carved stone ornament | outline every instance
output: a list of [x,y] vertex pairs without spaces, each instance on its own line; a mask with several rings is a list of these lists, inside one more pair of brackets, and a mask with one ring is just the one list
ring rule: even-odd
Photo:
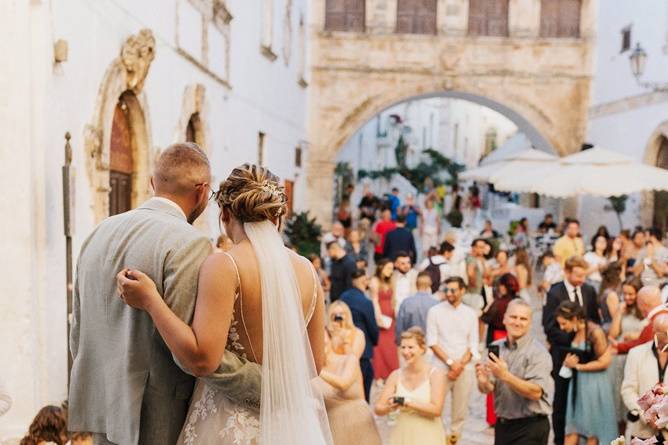
[[130,36],[125,42],[121,50],[121,60],[126,72],[126,79],[127,89],[131,90],[137,94],[141,91],[151,63],[155,56],[155,39],[151,30],[147,29],[143,29],[136,35]]

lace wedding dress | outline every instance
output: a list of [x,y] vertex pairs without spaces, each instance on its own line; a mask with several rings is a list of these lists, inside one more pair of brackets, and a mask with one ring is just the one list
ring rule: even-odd
[[[271,222],[245,223],[244,228],[258,258],[262,285],[263,350],[261,408],[258,414],[227,399],[222,391],[209,385],[202,379],[197,380],[186,421],[178,441],[178,445],[212,444],[231,445],[331,445],[332,441],[323,399],[315,382],[316,374],[306,329],[315,309],[317,294],[314,280],[314,291],[309,310],[304,317],[295,274],[279,233]],[[252,361],[258,362],[251,342],[249,352],[240,342],[240,328],[250,340],[243,316],[243,301],[239,273],[237,268],[238,291],[234,306],[239,308],[239,319],[233,314],[226,349],[246,359],[250,351]],[[228,254],[236,269],[235,260]]]

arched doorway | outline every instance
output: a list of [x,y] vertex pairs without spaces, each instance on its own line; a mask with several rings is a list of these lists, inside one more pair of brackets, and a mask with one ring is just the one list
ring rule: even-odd
[[186,141],[195,143],[201,146],[203,143],[203,138],[199,113],[196,112],[191,115],[186,128]]
[[[653,225],[659,228],[664,234],[668,229],[668,192],[664,191],[658,191],[654,193],[653,218]],[[668,169],[668,138],[661,136],[656,161],[656,166],[660,168]]]
[[109,211],[110,216],[125,212],[132,208],[133,185],[132,177],[134,170],[134,162],[131,124],[127,99],[132,93],[126,92],[121,95],[114,110],[110,140]]

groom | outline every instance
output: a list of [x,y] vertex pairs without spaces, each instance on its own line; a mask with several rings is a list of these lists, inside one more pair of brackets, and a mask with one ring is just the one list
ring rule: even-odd
[[[177,366],[148,314],[125,305],[116,294],[116,274],[126,266],[146,272],[155,282],[160,293],[175,314],[188,323],[192,322],[197,292],[199,267],[212,250],[209,240],[190,225],[207,207],[211,179],[210,166],[206,155],[195,143],[176,143],[167,148],[157,161],[151,182],[156,195],[137,209],[105,219],[83,244],[79,258],[74,292],[71,343],[73,362],[69,400],[69,430],[92,432],[95,444],[148,445],[172,445],[176,443],[186,417],[195,379]],[[207,381],[225,392],[227,396],[243,406],[257,410],[259,406],[260,368],[226,351],[221,366]]]

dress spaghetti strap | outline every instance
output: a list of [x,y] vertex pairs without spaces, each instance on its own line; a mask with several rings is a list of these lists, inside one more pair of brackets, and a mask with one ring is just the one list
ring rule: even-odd
[[314,279],[313,284],[313,294],[311,303],[305,320],[307,325],[310,321],[315,311],[317,300],[317,286],[319,280],[315,269],[310,261],[306,260],[309,265]]
[[240,309],[241,323],[243,327],[250,346],[251,352],[256,363],[258,363],[257,357],[254,350],[251,338],[247,330],[247,329],[244,317],[243,304],[243,299],[242,292],[240,275],[238,267],[232,255],[227,252],[223,252],[232,262],[234,268],[236,273],[238,286],[236,295],[235,300],[239,299],[240,305]]

